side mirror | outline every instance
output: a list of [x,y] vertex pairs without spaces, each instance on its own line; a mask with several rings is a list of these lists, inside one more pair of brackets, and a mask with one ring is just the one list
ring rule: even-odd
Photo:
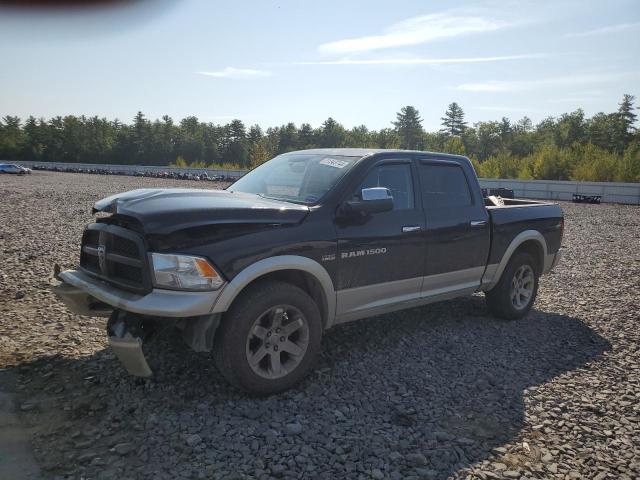
[[361,200],[347,201],[345,205],[347,212],[351,212],[361,214],[371,214],[384,212],[393,210],[394,205],[393,198],[390,191],[384,187],[375,187],[371,188],[366,188],[361,190]]

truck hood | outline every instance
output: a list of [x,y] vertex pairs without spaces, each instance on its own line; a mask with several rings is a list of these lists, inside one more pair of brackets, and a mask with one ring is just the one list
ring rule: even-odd
[[309,207],[283,201],[267,199],[257,195],[219,190],[170,188],[172,189],[138,189],[105,198],[95,203],[94,212],[106,212],[135,218],[141,225],[145,233],[162,235],[171,233],[188,228],[218,224],[293,224],[301,222],[309,211]]

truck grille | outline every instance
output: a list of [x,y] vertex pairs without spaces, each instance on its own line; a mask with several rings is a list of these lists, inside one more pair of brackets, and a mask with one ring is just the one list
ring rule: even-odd
[[124,289],[141,293],[151,292],[151,284],[144,240],[140,235],[130,230],[117,226],[100,223],[88,225],[83,234],[80,263],[82,269],[93,276]]

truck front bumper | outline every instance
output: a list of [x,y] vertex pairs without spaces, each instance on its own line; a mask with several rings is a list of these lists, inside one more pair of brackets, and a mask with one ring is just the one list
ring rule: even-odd
[[67,270],[57,275],[62,283],[53,287],[54,291],[62,300],[71,311],[78,314],[96,316],[108,316],[113,309],[154,317],[171,317],[178,318],[191,317],[211,314],[216,301],[225,286],[216,291],[195,292],[187,291],[176,291],[161,289],[154,289],[146,295],[140,295],[120,289],[94,278],[79,270]]
[[201,292],[179,291],[156,289],[145,295],[140,295],[120,289],[94,278],[79,270],[68,270],[58,274],[59,284],[53,286],[53,290],[72,312],[83,315],[94,316],[108,316],[107,333],[110,347],[129,373],[133,375],[147,377],[152,373],[143,353],[143,340],[149,336],[145,333],[146,327],[161,328],[175,326],[181,329],[184,341],[196,351],[210,351],[213,343],[213,335],[219,323],[220,314],[212,314],[212,310],[222,290]]

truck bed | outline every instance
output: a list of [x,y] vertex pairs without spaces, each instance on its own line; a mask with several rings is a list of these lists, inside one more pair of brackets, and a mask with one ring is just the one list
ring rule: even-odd
[[486,197],[485,203],[491,221],[492,229],[491,247],[488,264],[498,263],[503,257],[507,248],[515,237],[526,230],[537,230],[542,234],[546,242],[547,254],[557,252],[560,246],[562,231],[563,214],[559,205],[554,203],[541,201],[518,199],[504,199],[496,197]]

